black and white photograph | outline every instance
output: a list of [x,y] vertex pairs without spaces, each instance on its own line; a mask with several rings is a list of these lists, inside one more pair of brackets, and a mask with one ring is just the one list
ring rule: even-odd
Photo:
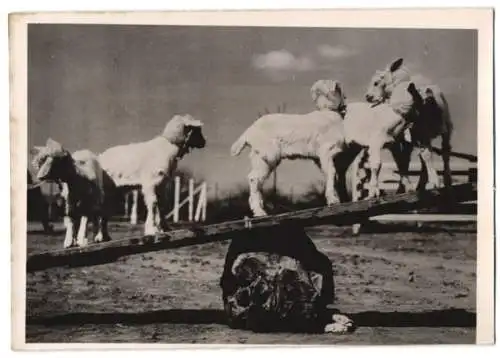
[[[407,9],[408,26],[382,25],[370,10],[335,14],[314,26],[265,22],[266,12],[253,13],[249,25],[233,13],[234,25],[188,21],[159,22],[99,21],[99,16],[46,16],[15,15],[11,20],[11,60],[20,70],[12,75],[22,94],[13,102],[21,108],[12,113],[17,130],[13,132],[17,150],[13,234],[13,268],[20,275],[13,298],[20,336],[13,338],[19,350],[40,344],[89,344],[112,343],[251,345],[265,344],[330,345],[472,344],[493,340],[479,337],[479,324],[493,338],[493,236],[492,191],[493,65],[491,61],[493,14],[491,10],[448,10],[432,15]],[[432,26],[430,18],[443,19]]]

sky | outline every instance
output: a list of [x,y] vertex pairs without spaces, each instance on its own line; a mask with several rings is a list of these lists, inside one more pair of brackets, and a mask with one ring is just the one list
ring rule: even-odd
[[[249,168],[248,149],[237,157],[229,156],[230,146],[264,109],[274,110],[284,102],[288,113],[307,113],[314,109],[309,89],[317,79],[333,79],[341,81],[349,102],[361,101],[371,76],[396,58],[402,57],[406,65],[422,82],[437,84],[446,95],[455,127],[452,144],[454,150],[473,154],[477,154],[477,34],[475,30],[438,29],[280,28],[258,27],[229,27],[30,24],[28,30],[28,146],[43,145],[49,136],[71,151],[86,148],[98,153],[112,146],[148,140],[161,133],[167,121],[176,113],[188,113],[203,121],[207,145],[205,149],[194,151],[182,159],[180,167],[188,168],[198,178],[206,180],[210,187],[216,182],[219,192],[229,192],[245,184]],[[282,191],[299,190],[321,181],[321,172],[308,162],[284,162],[278,169],[278,186]]]

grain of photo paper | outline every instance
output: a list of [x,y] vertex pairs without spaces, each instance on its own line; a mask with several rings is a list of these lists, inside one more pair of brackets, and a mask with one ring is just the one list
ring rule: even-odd
[[491,344],[494,340],[493,273],[493,13],[492,9],[453,8],[439,9],[134,12],[13,13],[9,18],[10,49],[12,221],[12,347],[16,350],[61,350],[78,349],[282,346]]

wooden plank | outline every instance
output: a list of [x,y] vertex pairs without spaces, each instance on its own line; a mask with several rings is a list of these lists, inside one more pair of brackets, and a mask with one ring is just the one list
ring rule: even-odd
[[386,196],[359,201],[284,213],[282,214],[226,222],[171,231],[155,237],[132,237],[96,244],[92,244],[83,248],[72,248],[68,249],[29,255],[27,259],[27,271],[31,272],[59,266],[88,266],[112,262],[124,256],[168,249],[230,239],[231,235],[223,235],[229,233],[233,234],[245,230],[250,230],[246,225],[251,224],[251,229],[256,229],[289,224],[300,225],[304,227],[323,224],[350,225],[374,216],[391,213],[405,212],[419,208],[432,207],[444,201],[451,202],[458,202],[477,199],[476,183],[467,183],[444,188]]
[[389,214],[372,217],[371,216],[370,221],[391,222],[400,222],[402,221],[407,222],[411,221],[420,222],[477,222],[477,215],[469,214],[423,214],[417,213],[415,214]]

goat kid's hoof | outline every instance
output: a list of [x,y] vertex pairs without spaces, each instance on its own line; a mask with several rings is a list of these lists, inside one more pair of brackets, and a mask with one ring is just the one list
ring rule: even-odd
[[101,234],[97,234],[94,238],[94,242],[97,243],[106,242],[111,240],[111,237],[108,235],[104,235],[100,233]]
[[352,234],[356,236],[360,234],[361,228],[361,224],[353,224],[352,227]]
[[253,216],[256,217],[260,217],[265,216],[268,214],[264,211],[256,211]]
[[440,185],[439,183],[432,183],[430,182],[425,185],[425,190],[430,190],[437,189],[441,186]]
[[247,229],[251,229],[252,227],[252,223],[249,217],[248,216],[244,216],[244,227]]
[[368,197],[371,198],[379,198],[381,196],[380,189],[376,188],[378,189],[371,189],[369,192]]
[[401,184],[400,184],[397,189],[396,194],[403,194],[407,192],[408,190],[406,186]]
[[331,199],[327,200],[327,206],[332,206],[340,203],[340,200],[337,198],[333,198],[335,199]]
[[80,238],[82,239],[78,239],[76,243],[76,246],[80,247],[84,247],[88,246],[88,242],[89,243],[87,238]]
[[74,244],[74,243],[72,239],[65,239],[64,243],[63,244],[63,248],[66,249],[70,248],[75,245]]
[[97,234],[94,238],[94,242],[96,243],[99,243],[104,241],[104,238],[102,234],[101,233]]
[[144,231],[144,236],[150,237],[154,237],[162,234],[164,232],[161,229],[157,228],[149,228]]

